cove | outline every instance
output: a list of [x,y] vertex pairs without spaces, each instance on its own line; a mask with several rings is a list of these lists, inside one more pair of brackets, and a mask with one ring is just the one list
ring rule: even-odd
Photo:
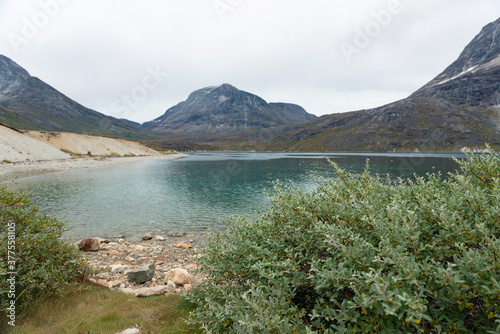
[[461,158],[462,154],[367,154],[313,153],[243,153],[211,152],[207,153],[190,153],[177,159],[144,161],[126,164],[42,175],[21,179],[16,182],[19,187],[31,190],[33,202],[40,207],[40,212],[55,216],[72,228],[65,235],[73,240],[85,237],[97,236],[104,237],[123,235],[132,240],[136,239],[146,232],[163,235],[179,233],[202,234],[208,229],[223,230],[226,226],[222,221],[234,215],[250,216],[268,204],[268,191],[272,191],[273,183],[278,180],[286,185],[293,185],[310,192],[317,184],[315,178],[333,179],[336,175],[327,158],[350,172],[359,173],[363,171],[368,158],[371,172],[388,176],[393,179],[424,175],[430,172],[440,172],[444,175],[457,169],[458,165],[452,160],[453,156]]

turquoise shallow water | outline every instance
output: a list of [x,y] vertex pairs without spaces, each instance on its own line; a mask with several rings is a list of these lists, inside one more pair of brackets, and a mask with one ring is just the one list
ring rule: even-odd
[[272,189],[274,181],[278,179],[287,184],[291,181],[304,190],[313,190],[316,184],[314,177],[332,178],[335,174],[327,159],[331,159],[347,170],[357,173],[364,171],[366,160],[370,160],[370,170],[374,173],[404,178],[439,171],[446,173],[454,170],[458,167],[451,159],[452,155],[373,154],[369,155],[306,153],[302,154],[282,153],[214,153],[192,153],[177,159],[143,161],[134,163],[36,176],[16,181],[21,188],[31,188],[33,201],[40,207],[41,212],[55,215],[73,228],[66,235],[73,239],[89,236],[109,237],[115,235],[125,235],[130,238],[136,238],[146,232],[162,234],[183,233],[201,234],[209,228],[222,229],[226,226],[220,222],[235,214],[250,215],[253,210],[259,210],[269,202],[265,191]]

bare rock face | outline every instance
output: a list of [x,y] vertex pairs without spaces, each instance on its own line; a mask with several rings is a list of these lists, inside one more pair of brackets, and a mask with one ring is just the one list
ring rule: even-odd
[[96,238],[85,238],[87,239],[82,239],[78,244],[79,249],[85,252],[96,251],[98,251],[100,246],[100,240]]
[[483,28],[481,32],[470,42],[460,55],[458,59],[454,62],[435,78],[412,95],[414,97],[422,97],[443,98],[458,104],[486,108],[500,106],[500,18]]
[[148,265],[142,266],[128,272],[127,276],[128,280],[134,282],[139,283],[143,283],[149,281],[153,278],[155,271],[155,264],[152,264]]

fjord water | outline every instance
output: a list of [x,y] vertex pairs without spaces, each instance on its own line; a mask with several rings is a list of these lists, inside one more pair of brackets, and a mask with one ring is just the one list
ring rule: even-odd
[[289,186],[291,181],[298,187],[308,191],[313,190],[317,184],[315,177],[330,179],[336,176],[327,158],[335,162],[348,171],[359,173],[363,171],[368,158],[371,172],[396,178],[405,178],[439,171],[445,174],[456,169],[457,165],[448,154],[379,154],[361,155],[357,154],[289,153],[193,153],[174,159],[148,161],[36,176],[16,181],[18,186],[25,189],[31,189],[33,201],[40,207],[40,211],[57,217],[73,228],[65,234],[73,240],[83,237],[93,236],[108,237],[122,234],[134,240],[146,232],[165,235],[175,233],[201,234],[209,228],[220,230],[226,228],[221,220],[237,214],[246,216],[251,215],[253,210],[261,210],[269,201],[265,190],[272,190],[274,181],[279,180]]

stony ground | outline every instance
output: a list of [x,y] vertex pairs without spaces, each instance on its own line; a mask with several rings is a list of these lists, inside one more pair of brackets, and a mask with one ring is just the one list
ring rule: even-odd
[[[198,257],[197,248],[202,240],[194,240],[182,235],[168,237],[154,236],[149,240],[144,240],[140,242],[130,242],[124,239],[118,238],[112,240],[100,239],[99,250],[95,251],[84,252],[85,257],[93,268],[99,272],[92,279],[99,284],[114,289],[118,289],[128,293],[134,294],[140,289],[149,288],[153,291],[162,291],[158,293],[151,294],[158,294],[180,292],[190,289],[192,285],[201,281],[202,277],[197,270],[196,258]],[[134,269],[154,263],[155,271],[152,279],[142,284],[129,281],[127,274]],[[173,282],[172,276],[165,276],[174,269],[185,269],[191,277],[187,281]],[[166,287],[162,290],[152,290],[159,287]]]

